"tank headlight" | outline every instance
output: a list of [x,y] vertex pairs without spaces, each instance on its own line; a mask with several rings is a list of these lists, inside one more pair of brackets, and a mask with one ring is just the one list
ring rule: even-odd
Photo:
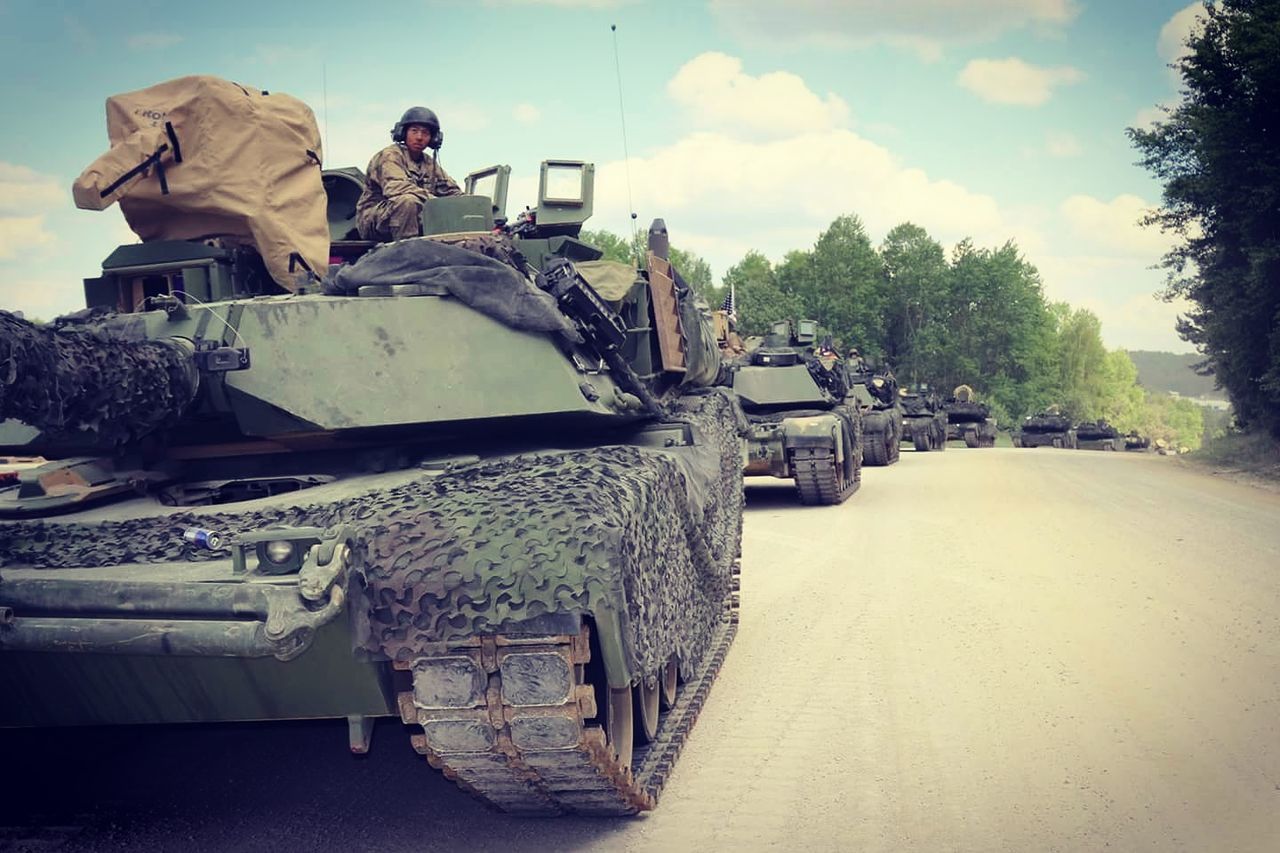
[[288,562],[293,556],[295,552],[295,545],[290,541],[282,540],[268,541],[265,546],[265,555],[269,561],[278,565]]

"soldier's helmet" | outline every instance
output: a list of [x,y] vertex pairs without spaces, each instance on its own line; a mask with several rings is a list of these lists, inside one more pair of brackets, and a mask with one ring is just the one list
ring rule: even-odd
[[400,119],[394,126],[391,132],[393,141],[401,143],[405,141],[407,127],[415,124],[422,125],[430,129],[432,136],[431,148],[439,148],[442,142],[442,134],[438,117],[431,109],[419,106],[414,106],[405,111]]

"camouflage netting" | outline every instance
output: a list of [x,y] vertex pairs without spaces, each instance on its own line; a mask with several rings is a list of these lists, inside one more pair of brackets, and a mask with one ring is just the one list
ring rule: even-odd
[[36,325],[0,310],[0,419],[15,418],[56,438],[85,439],[94,444],[120,445],[176,422],[195,395],[198,380],[191,357],[175,345],[160,341],[132,340],[118,330],[108,327]]
[[363,649],[392,657],[411,655],[417,644],[462,638],[551,612],[592,615],[607,609],[623,613],[635,671],[652,671],[674,651],[687,674],[693,674],[721,618],[741,540],[742,492],[739,451],[732,402],[720,392],[682,397],[674,405],[671,418],[692,423],[699,435],[699,446],[666,450],[618,446],[513,457],[326,505],[272,509],[240,514],[188,513],[90,525],[33,520],[3,524],[7,541],[0,562],[50,568],[226,558],[227,552],[188,551],[181,534],[190,525],[215,530],[232,542],[237,535],[274,525],[357,526],[363,582],[352,589],[353,606],[366,630],[354,639]]
[[556,612],[590,615],[624,606],[623,624],[639,671],[652,672],[674,651],[690,675],[709,645],[722,614],[741,535],[741,466],[727,400],[719,394],[682,399],[678,416],[694,424],[703,435],[703,445],[675,452],[618,446],[543,456],[522,457],[473,468],[437,483],[433,500],[419,511],[393,519],[370,530],[364,575],[372,624],[369,649],[396,659],[409,658],[422,645],[498,630],[502,624]]
[[930,400],[920,395],[911,394],[899,397],[905,415],[915,417],[926,416],[930,416],[934,413],[935,409]]
[[951,400],[945,406],[950,423],[974,423],[986,420],[990,414],[989,408],[986,404],[969,401]]

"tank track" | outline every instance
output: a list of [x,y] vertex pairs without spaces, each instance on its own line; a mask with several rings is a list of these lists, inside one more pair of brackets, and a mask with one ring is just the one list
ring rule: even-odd
[[[721,623],[696,672],[681,685],[674,705],[662,714],[654,741],[634,748],[631,768],[620,763],[599,725],[590,725],[597,716],[596,690],[586,679],[591,650],[587,628],[579,634],[536,637],[496,635],[484,636],[450,648],[450,655],[397,662],[395,668],[410,671],[429,666],[455,667],[462,657],[480,669],[487,680],[479,701],[466,708],[424,708],[413,690],[398,695],[402,721],[423,731],[412,736],[413,747],[463,790],[504,812],[550,816],[568,813],[601,816],[624,816],[655,808],[668,776],[700,712],[738,629],[738,562],[734,563],[732,588]],[[561,672],[573,674],[561,684],[553,675],[558,666],[552,658],[564,663]],[[542,661],[534,667],[519,661]]]
[[873,432],[865,435],[863,448],[864,458],[864,464],[874,466],[881,466],[888,465],[890,461],[888,448],[886,444],[886,437],[883,433]]
[[791,465],[800,502],[806,505],[831,505],[841,503],[856,491],[860,484],[860,468],[856,470],[855,475],[848,479],[843,478],[833,451],[815,448],[798,448],[791,452]]

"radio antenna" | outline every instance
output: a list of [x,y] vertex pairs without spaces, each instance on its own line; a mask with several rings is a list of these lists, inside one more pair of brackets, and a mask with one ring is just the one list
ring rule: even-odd
[[[631,230],[631,242],[632,250],[638,255],[638,242],[636,226],[637,215],[634,208],[625,116],[625,112],[618,45],[616,32],[617,28],[616,24],[610,24],[614,54],[624,157],[624,164],[628,195],[628,208]],[[639,260],[637,256],[637,266]]]
[[322,62],[322,111],[324,126],[324,151],[327,156],[331,156],[329,136],[328,132],[327,97],[327,64]]

